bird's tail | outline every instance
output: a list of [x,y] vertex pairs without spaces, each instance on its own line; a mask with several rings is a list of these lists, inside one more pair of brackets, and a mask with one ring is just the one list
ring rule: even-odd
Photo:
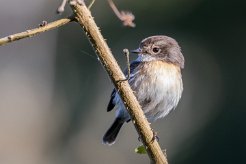
[[124,121],[120,118],[116,118],[111,126],[107,131],[103,137],[103,143],[109,145],[110,145],[114,144],[117,136],[121,128],[125,121]]

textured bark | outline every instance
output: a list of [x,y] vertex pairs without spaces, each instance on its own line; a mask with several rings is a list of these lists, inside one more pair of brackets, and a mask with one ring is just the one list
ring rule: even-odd
[[88,8],[84,4],[80,5],[79,4],[71,5],[71,6],[75,14],[75,17],[80,25],[82,26],[85,32],[96,52],[101,62],[108,74],[114,84],[122,99],[132,119],[132,121],[147,151],[150,158],[151,163],[164,164],[168,164],[166,157],[162,151],[158,143],[154,138],[153,132],[138,102],[129,85],[127,81],[122,81],[126,78],[117,63],[110,50],[94,20]]
[[0,39],[0,46],[8,43],[22,39],[29,37],[31,37],[40,33],[44,32],[57,28],[70,22],[74,20],[74,17],[72,16],[70,17],[61,19],[47,24],[44,24],[43,26],[36,28],[24,31],[25,32],[22,32],[10,35]]

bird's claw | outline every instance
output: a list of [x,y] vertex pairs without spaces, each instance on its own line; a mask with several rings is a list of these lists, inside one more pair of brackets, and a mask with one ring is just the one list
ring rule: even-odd
[[156,132],[152,129],[151,129],[153,133],[153,138],[152,136],[151,143],[152,143],[156,140],[158,143],[159,141],[159,137],[157,136],[157,132]]
[[[152,129],[151,128],[153,135],[153,136],[150,142],[152,143],[156,140],[158,143],[159,141],[159,137],[157,136],[157,132],[156,132]],[[142,141],[140,135],[138,138],[139,143],[140,142]]]

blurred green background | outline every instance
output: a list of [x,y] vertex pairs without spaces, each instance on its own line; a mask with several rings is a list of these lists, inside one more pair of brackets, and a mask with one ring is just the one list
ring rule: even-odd
[[[176,110],[167,117],[152,124],[153,128],[158,132],[161,147],[167,151],[168,159],[171,164],[197,163],[201,164],[224,163],[246,163],[245,157],[246,149],[246,132],[245,87],[246,79],[245,75],[246,45],[246,3],[242,0],[231,1],[227,0],[156,0],[150,1],[136,0],[114,1],[120,10],[128,10],[133,12],[136,18],[136,28],[125,28],[113,13],[106,0],[97,0],[91,10],[96,21],[121,67],[125,67],[125,58],[121,50],[125,48],[135,49],[143,38],[153,35],[167,35],[176,39],[181,47],[186,60],[185,67],[183,71],[184,91],[183,96]],[[0,164],[68,164],[115,163],[119,164],[132,163],[149,163],[147,156],[134,154],[134,148],[140,145],[136,132],[131,123],[125,125],[119,135],[117,142],[111,147],[101,144],[101,138],[114,119],[114,112],[107,113],[106,108],[113,85],[102,67],[81,28],[75,22],[58,29],[0,47]],[[52,1],[46,0],[12,0],[1,2],[0,8],[0,37],[35,27],[44,20],[51,21],[70,15],[72,11],[67,7],[66,12],[61,15],[56,15],[55,11],[61,0]],[[131,60],[137,57],[132,55]]]

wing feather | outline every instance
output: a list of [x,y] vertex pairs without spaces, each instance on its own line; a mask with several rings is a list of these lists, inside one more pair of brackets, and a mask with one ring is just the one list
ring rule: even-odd
[[114,88],[111,94],[111,97],[109,103],[107,107],[107,112],[111,111],[115,106],[114,100],[116,92],[116,91]]

